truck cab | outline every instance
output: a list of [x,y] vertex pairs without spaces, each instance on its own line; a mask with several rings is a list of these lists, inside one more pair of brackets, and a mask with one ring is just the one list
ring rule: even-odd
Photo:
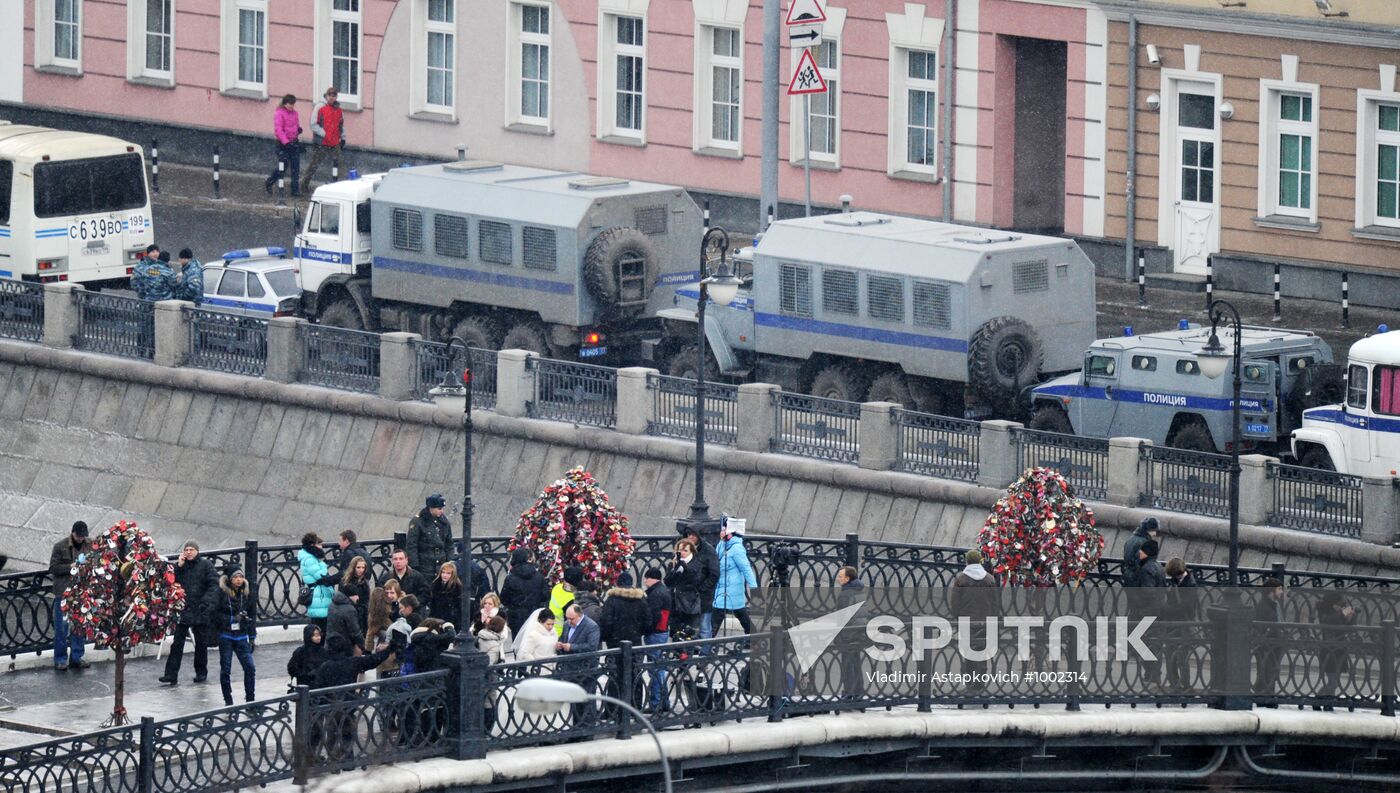
[[[1082,371],[1052,380],[1033,389],[1031,428],[1094,437],[1131,436],[1174,447],[1207,452],[1231,451],[1232,370],[1213,380],[1202,375],[1197,356],[1209,338],[1209,330],[1184,324],[1176,331],[1098,340],[1087,350]],[[1302,411],[1298,403],[1315,379],[1314,373],[1331,369],[1332,354],[1327,344],[1313,333],[1247,326],[1243,329],[1241,370],[1241,438],[1243,450],[1273,447],[1298,424]],[[1228,349],[1233,343],[1227,331],[1223,340]]]
[[[317,302],[324,296],[347,286],[354,276],[366,274],[371,263],[371,197],[384,174],[375,174],[359,177],[351,170],[349,179],[320,186],[313,194],[300,229],[295,238],[293,255],[299,272],[304,314],[315,317],[321,308]],[[368,289],[358,300],[368,300]]]
[[1320,406],[1304,411],[1301,427],[1292,433],[1292,452],[1302,465],[1349,474],[1380,477],[1395,476],[1400,469],[1400,331],[1387,331],[1362,339],[1351,346],[1346,370],[1344,397],[1337,403]]

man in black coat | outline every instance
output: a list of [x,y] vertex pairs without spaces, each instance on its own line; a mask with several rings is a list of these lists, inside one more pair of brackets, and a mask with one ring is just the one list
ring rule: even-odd
[[338,545],[340,550],[336,562],[336,572],[342,576],[349,568],[350,562],[356,557],[364,558],[367,564],[367,569],[373,573],[373,561],[367,549],[357,541],[357,534],[352,530],[347,529],[339,533]]
[[1140,575],[1141,566],[1138,552],[1145,541],[1152,540],[1159,541],[1159,530],[1157,518],[1149,517],[1144,519],[1125,542],[1121,572],[1121,581],[1123,587],[1133,587],[1142,586]]
[[205,683],[208,675],[208,651],[211,635],[211,624],[219,599],[219,575],[213,564],[199,555],[199,548],[195,540],[189,540],[184,545],[175,566],[175,580],[185,591],[186,604],[172,633],[172,644],[163,675],[159,679],[164,685],[177,685],[187,638],[193,633],[195,683]]
[[410,566],[409,556],[404,549],[400,548],[394,551],[391,557],[391,568],[390,573],[386,580],[396,581],[404,595],[413,595],[422,603],[427,603],[431,596],[430,582],[426,576]]
[[650,634],[653,624],[651,611],[644,590],[633,586],[633,577],[629,572],[623,572],[618,576],[615,586],[608,590],[599,621],[600,638],[610,648],[618,648],[624,640],[630,642],[635,646],[641,646],[644,636]]
[[343,636],[333,636],[328,642],[328,653],[312,675],[312,688],[327,688],[355,683],[359,675],[384,663],[393,652],[387,645],[381,645],[375,652],[359,656],[351,656],[351,646]]
[[704,639],[713,638],[712,608],[720,571],[718,557],[713,545],[704,539],[693,525],[682,532],[683,536],[688,537],[696,548],[695,558],[700,562],[700,591],[702,610],[700,625],[700,638]]
[[[643,574],[647,605],[650,613],[651,626],[642,639],[645,645],[660,645],[670,642],[670,617],[673,606],[673,598],[668,586],[664,582],[665,572],[659,567],[651,567]],[[655,666],[650,678],[647,707],[653,711],[669,709],[669,702],[665,701],[667,673],[665,668],[659,665],[663,655],[660,650],[648,650],[648,656]]]
[[364,635],[361,630],[358,612],[344,591],[337,590],[334,594],[328,615],[326,631],[327,647],[334,647],[333,641],[337,638],[344,638],[349,646],[364,649]]
[[519,636],[521,628],[529,615],[537,609],[547,607],[549,602],[549,588],[545,579],[534,564],[529,561],[529,551],[524,548],[518,548],[511,552],[510,569],[500,592],[502,603],[506,610],[507,622],[513,636]]
[[451,525],[444,513],[446,502],[442,495],[434,494],[427,497],[425,506],[409,524],[405,548],[409,563],[416,569],[430,577],[437,576],[441,564],[450,559],[454,548]]

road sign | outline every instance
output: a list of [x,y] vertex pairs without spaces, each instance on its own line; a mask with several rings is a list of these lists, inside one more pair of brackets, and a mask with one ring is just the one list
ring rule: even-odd
[[789,11],[785,22],[786,26],[796,26],[824,22],[827,18],[819,0],[791,0]]
[[819,45],[823,29],[822,23],[815,23],[787,27],[790,46],[797,47],[813,47]]
[[820,72],[810,50],[804,50],[790,84],[787,92],[789,96],[826,93],[828,89],[827,84]]

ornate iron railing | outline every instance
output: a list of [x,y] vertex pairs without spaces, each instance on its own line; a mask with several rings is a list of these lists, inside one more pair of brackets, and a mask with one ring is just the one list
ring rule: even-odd
[[263,319],[201,309],[187,308],[189,336],[188,366],[259,377],[265,373],[267,352],[267,320]]
[[896,426],[896,445],[895,466],[897,470],[948,479],[975,482],[979,471],[980,423],[942,416],[897,409],[891,412],[891,420]]
[[10,793],[50,793],[54,791],[100,791],[104,793],[144,793],[140,772],[142,755],[141,725],[129,725],[64,737],[11,749],[0,750],[0,779]]
[[375,393],[379,390],[380,364],[380,338],[378,334],[319,325],[304,325],[301,334],[303,368],[299,375],[302,382],[346,390]]
[[398,762],[445,754],[450,734],[449,708],[455,711],[456,697],[449,697],[449,672],[444,669],[403,677],[391,676],[373,682],[310,690],[302,720],[307,732],[303,735],[304,755],[297,768],[296,781],[304,784],[308,778],[350,769]]
[[1049,468],[1059,472],[1074,489],[1077,496],[1084,499],[1101,500],[1106,497],[1107,485],[1108,451],[1109,445],[1107,439],[1091,438],[1021,428],[1013,429],[1013,439],[1017,447],[1017,465],[1020,472],[1033,467]]
[[1221,517],[1229,515],[1229,477],[1230,457],[1225,455],[1155,446],[1143,446],[1140,453],[1146,469],[1146,487],[1139,497],[1139,504],[1158,509]]
[[[649,435],[694,439],[696,430],[696,402],[697,386],[694,380],[650,373],[647,379],[647,388],[652,393],[654,419],[648,422],[647,431]],[[736,442],[738,428],[736,413],[738,397],[738,387],[730,384],[706,382],[704,391],[705,403],[705,441],[730,446]]]
[[775,392],[773,396],[774,412],[774,433],[769,445],[772,451],[854,464],[859,458],[859,428],[861,403],[783,392]]
[[616,387],[617,370],[609,367],[548,359],[530,358],[528,364],[535,372],[534,397],[527,405],[527,415],[532,418],[548,419],[602,427],[615,427]]
[[1267,473],[1273,484],[1272,510],[1268,518],[1269,525],[1354,538],[1360,537],[1363,518],[1362,477],[1276,463],[1269,463]]
[[295,759],[295,695],[213,710],[142,725],[143,768],[149,768],[150,790],[183,793],[190,791],[230,791],[247,789],[292,777]]
[[5,279],[0,281],[0,336],[34,342],[42,341],[44,318],[44,293],[42,285],[38,284]]
[[154,303],[140,299],[97,293],[84,290],[73,292],[78,308],[78,331],[73,341],[75,346],[79,349],[139,359],[153,359],[155,346]]
[[[446,343],[413,340],[412,345],[415,360],[412,398],[422,401],[432,401],[429,391],[441,384],[449,366],[449,357]],[[472,376],[471,384],[474,408],[486,409],[494,407],[496,399],[497,365],[497,355],[493,351],[476,348],[469,348]],[[455,385],[461,383],[461,367],[453,367],[451,382]]]

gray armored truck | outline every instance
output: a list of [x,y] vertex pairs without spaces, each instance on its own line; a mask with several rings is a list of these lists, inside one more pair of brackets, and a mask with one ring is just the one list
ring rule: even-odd
[[303,313],[328,325],[378,331],[413,331],[435,341],[459,334],[472,346],[486,349],[521,348],[551,357],[626,358],[644,336],[657,335],[656,311],[670,305],[675,285],[693,282],[702,220],[696,203],[680,187],[480,161],[468,160],[389,171],[326,185],[316,190],[295,245],[303,293]]
[[[1084,356],[1082,370],[1033,388],[1030,428],[1095,437],[1127,436],[1144,438],[1160,444],[1197,451],[1230,451],[1233,370],[1215,379],[1202,375],[1197,356],[1208,340],[1210,329],[1188,326],[1174,331],[1096,340]],[[1325,341],[1310,332],[1245,326],[1242,337],[1241,439],[1243,449],[1271,449],[1288,440],[1291,431],[1300,425],[1303,409],[1341,400],[1343,386],[1341,368],[1332,364],[1332,353]],[[1226,331],[1220,338],[1227,349],[1233,349],[1233,331]]]
[[[1093,265],[1072,240],[984,229],[862,211],[837,214],[777,221],[766,230],[759,242],[736,256],[743,285],[731,306],[707,308],[705,332],[716,373],[782,385],[785,389],[845,400],[889,401],[928,411],[956,415],[1005,414],[1025,388],[1045,378],[1077,369],[1095,334],[1095,286]],[[697,286],[692,283],[676,292],[676,305],[660,312],[667,330],[654,358],[678,377],[694,374]]]

